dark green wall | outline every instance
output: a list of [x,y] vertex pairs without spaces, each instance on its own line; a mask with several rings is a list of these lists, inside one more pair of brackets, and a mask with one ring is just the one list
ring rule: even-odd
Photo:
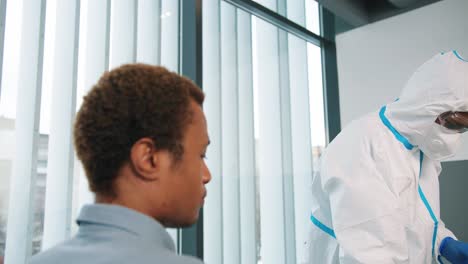
[[354,29],[355,27],[351,25],[339,17],[337,16],[335,16],[335,30],[336,34],[338,34]]
[[440,196],[441,218],[449,229],[453,232],[458,239],[463,241],[468,242],[468,161],[454,161],[442,163],[442,172],[439,178],[440,184]]

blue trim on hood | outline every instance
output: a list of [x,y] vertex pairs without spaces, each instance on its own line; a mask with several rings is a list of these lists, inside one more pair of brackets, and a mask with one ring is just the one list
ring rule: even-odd
[[393,126],[390,122],[385,115],[386,107],[387,106],[383,106],[380,111],[379,114],[381,120],[386,127],[394,134],[395,138],[403,144],[408,150],[412,150],[414,146],[410,143],[408,139],[399,133]]

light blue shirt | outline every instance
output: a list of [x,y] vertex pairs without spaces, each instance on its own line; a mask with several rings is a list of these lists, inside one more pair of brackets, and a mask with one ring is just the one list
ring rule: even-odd
[[77,235],[57,246],[33,256],[30,262],[32,264],[76,264],[81,263],[98,264],[145,263],[157,264],[161,263],[182,264],[202,264],[203,262],[193,257],[176,255],[173,241],[163,226],[153,219],[145,215],[121,206],[97,204],[83,206],[77,221],[79,228]]

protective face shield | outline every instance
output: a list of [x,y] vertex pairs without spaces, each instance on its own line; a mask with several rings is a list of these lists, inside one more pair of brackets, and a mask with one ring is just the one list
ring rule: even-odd
[[457,131],[457,133],[463,133],[468,131],[468,112],[455,112],[450,111],[443,113],[436,119],[436,123],[448,129],[455,131]]

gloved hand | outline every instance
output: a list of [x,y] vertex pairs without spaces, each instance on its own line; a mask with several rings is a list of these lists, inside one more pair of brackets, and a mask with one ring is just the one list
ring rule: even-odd
[[447,237],[442,240],[439,250],[441,255],[451,262],[453,264],[468,264],[468,243],[457,241],[450,237]]

